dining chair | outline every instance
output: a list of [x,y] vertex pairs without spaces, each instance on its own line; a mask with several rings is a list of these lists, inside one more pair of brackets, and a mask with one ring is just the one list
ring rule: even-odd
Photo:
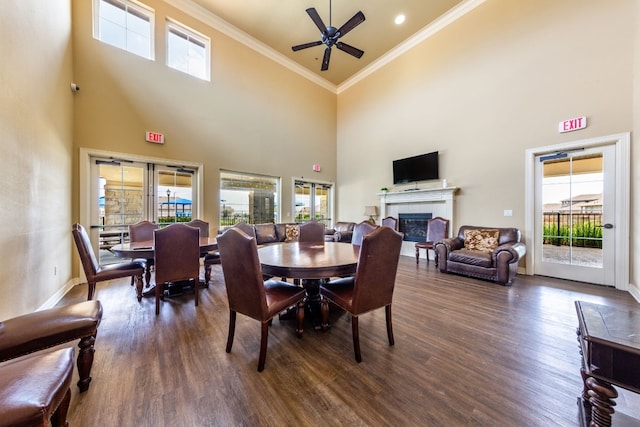
[[164,296],[165,284],[183,281],[192,281],[195,297],[195,306],[198,306],[198,291],[200,267],[200,252],[199,239],[200,229],[181,223],[174,223],[165,228],[154,231],[155,278],[156,286],[155,290],[156,308],[156,315],[159,314],[160,301]]
[[303,330],[305,289],[285,282],[274,280],[263,280],[260,263],[257,250],[256,239],[235,228],[230,228],[218,237],[218,242],[230,314],[228,336],[225,352],[230,353],[232,348],[235,330],[236,316],[240,313],[259,321],[261,325],[261,340],[258,364],[258,372],[263,371],[265,365],[268,337],[268,329],[274,316],[292,305],[297,305],[297,335],[301,338]]
[[[201,258],[203,259],[204,273],[204,286],[208,287],[211,276],[211,270],[213,265],[220,264],[220,258],[219,253],[216,249],[215,251],[204,252],[200,254]],[[209,223],[198,219],[195,219],[185,224],[197,228],[200,230],[200,237],[209,237]]]
[[246,234],[251,237],[255,237],[255,230],[253,226],[244,222],[239,222],[234,225],[233,228],[236,228],[242,231]]
[[379,227],[367,220],[357,223],[354,229],[351,242],[352,245],[361,245],[364,237],[374,231]]
[[[153,241],[153,232],[158,229],[159,225],[156,223],[144,220],[137,223],[129,225],[129,242],[131,243],[147,241]],[[148,259],[140,258],[135,260],[144,261],[146,264],[145,281],[147,288],[150,284],[151,272],[150,267],[154,265],[154,259],[152,258]]]
[[419,259],[420,249],[426,249],[426,255],[427,263],[429,263],[429,250],[433,250],[435,255],[434,256],[435,266],[438,267],[438,255],[434,248],[436,242],[447,237],[449,232],[449,220],[441,217],[437,217],[427,220],[427,225],[426,240],[423,242],[419,242],[415,243],[416,263],[419,264]]
[[398,219],[389,215],[381,220],[381,226],[387,226],[395,230],[396,231],[398,231]]
[[329,300],[351,314],[352,336],[356,362],[361,363],[361,356],[358,321],[359,316],[381,307],[385,307],[386,326],[389,345],[394,345],[392,325],[391,308],[396,275],[402,243],[403,235],[388,227],[380,227],[363,238],[359,254],[359,258],[355,276],[337,279],[320,285],[320,290],[322,297],[321,307],[322,323],[323,330],[328,329]]
[[145,264],[141,261],[131,261],[105,265],[103,266],[99,265],[89,238],[85,228],[81,224],[77,223],[73,225],[72,232],[74,239],[88,284],[88,295],[87,300],[92,300],[95,292],[96,283],[113,279],[127,277],[131,277],[136,286],[138,302],[142,300],[142,277],[145,270]]
[[324,226],[322,223],[315,221],[308,221],[310,222],[303,223],[299,225],[299,232],[298,241],[311,243],[324,242]]

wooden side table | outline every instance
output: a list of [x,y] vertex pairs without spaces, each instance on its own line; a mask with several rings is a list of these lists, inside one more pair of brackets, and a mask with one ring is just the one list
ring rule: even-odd
[[584,385],[582,394],[578,399],[582,424],[590,426],[610,426],[615,404],[614,399],[619,395],[613,385],[618,386],[636,393],[640,393],[640,308],[636,310],[625,310],[576,300],[575,304],[579,322],[577,331],[582,359],[581,373]]

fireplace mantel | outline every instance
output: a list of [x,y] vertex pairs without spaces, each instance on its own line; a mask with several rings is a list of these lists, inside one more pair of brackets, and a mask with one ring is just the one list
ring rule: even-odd
[[454,211],[455,193],[460,189],[457,187],[448,187],[444,188],[421,189],[408,191],[386,192],[378,193],[379,200],[380,218],[391,216],[398,217],[400,213],[421,213],[425,212],[432,213],[434,217],[439,216],[450,220],[449,231],[450,236],[455,229],[454,220]]

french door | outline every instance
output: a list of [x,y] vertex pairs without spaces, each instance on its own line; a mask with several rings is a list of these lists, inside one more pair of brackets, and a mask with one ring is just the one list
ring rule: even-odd
[[327,227],[331,227],[331,217],[333,198],[333,185],[329,183],[323,183],[300,180],[296,179],[294,182],[295,190],[294,192],[295,222],[300,223],[306,222],[313,220],[323,223]]
[[196,217],[198,198],[197,167],[179,167],[124,158],[118,159],[108,156],[89,156],[88,199],[80,202],[87,205],[89,214],[90,238],[100,265],[119,261],[110,250],[113,245],[128,241],[128,226],[143,220],[158,222],[161,226],[176,222],[187,222]]
[[590,148],[581,148],[549,154],[544,154],[536,156],[535,181],[535,228],[536,232],[535,265],[535,274],[605,285],[613,286],[615,279],[616,200],[615,145],[604,145]]
[[622,133],[526,150],[525,217],[526,273],[542,275],[616,287],[621,290],[629,290],[630,168],[630,133]]

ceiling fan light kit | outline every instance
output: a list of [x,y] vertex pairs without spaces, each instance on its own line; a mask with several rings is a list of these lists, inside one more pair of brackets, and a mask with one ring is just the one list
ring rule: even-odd
[[330,0],[329,26],[325,25],[322,19],[317,12],[315,8],[309,8],[305,10],[321,32],[321,40],[297,45],[292,47],[293,52],[308,48],[318,46],[322,44],[326,46],[321,67],[321,71],[325,71],[329,68],[329,64],[331,55],[331,50],[333,46],[359,59],[365,52],[352,46],[338,40],[364,21],[365,17],[363,13],[359,11],[338,29],[331,25],[331,2]]

